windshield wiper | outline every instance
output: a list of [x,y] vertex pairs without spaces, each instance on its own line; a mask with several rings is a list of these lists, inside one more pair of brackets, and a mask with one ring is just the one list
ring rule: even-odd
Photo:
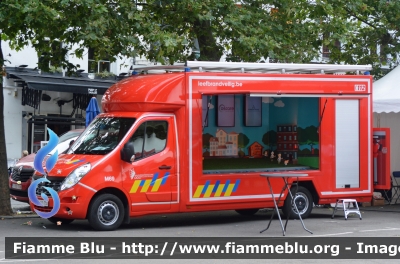
[[98,151],[95,151],[91,150],[89,151],[83,151],[82,155],[83,154],[91,154],[95,155],[98,154]]

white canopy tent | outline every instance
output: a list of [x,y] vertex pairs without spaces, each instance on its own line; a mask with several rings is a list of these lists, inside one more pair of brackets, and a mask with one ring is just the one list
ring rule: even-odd
[[394,69],[385,76],[377,81],[373,85],[373,96],[374,112],[379,113],[391,113],[389,112],[400,113],[400,67],[397,67]]
[[396,171],[400,171],[400,67],[397,67],[382,78],[373,84],[373,100],[374,122],[374,127],[386,127],[390,128],[390,145],[391,157],[390,161],[391,165],[391,172]]

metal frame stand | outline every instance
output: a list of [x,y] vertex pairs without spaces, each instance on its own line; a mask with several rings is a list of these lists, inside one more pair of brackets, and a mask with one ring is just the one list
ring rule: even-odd
[[[344,214],[345,220],[347,220],[349,214],[358,214],[361,221],[362,219],[362,218],[356,199],[338,199],[337,201],[331,218],[333,219],[335,214],[338,209],[338,204],[342,202]],[[355,204],[355,209],[349,209],[351,202],[354,206]],[[347,202],[347,206],[346,208],[346,204]]]
[[[286,188],[291,198],[292,207],[294,207],[298,215],[302,225],[304,229],[305,230],[310,233],[313,234],[311,231],[306,228],[296,204],[295,201],[294,197],[290,190],[291,184],[288,183],[287,177],[283,176],[279,176],[284,180],[284,185],[281,191],[277,202],[276,203],[275,199],[270,181],[270,176],[266,176],[270,191],[274,204],[275,209],[272,213],[272,214],[267,227],[259,232],[262,233],[267,230],[269,229],[271,223],[275,213],[276,210],[276,212],[278,216],[283,233],[284,237],[286,233],[286,229],[289,218],[289,214],[288,213],[286,221],[284,226],[279,212],[279,210],[278,205],[281,199],[283,193]],[[298,184],[296,184],[296,194],[297,192]],[[298,182],[298,178],[297,176],[297,180]]]

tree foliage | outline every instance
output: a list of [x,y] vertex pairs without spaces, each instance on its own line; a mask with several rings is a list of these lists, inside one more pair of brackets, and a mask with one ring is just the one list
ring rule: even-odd
[[268,146],[271,151],[275,145],[276,147],[277,143],[277,132],[273,130],[271,130],[264,134],[263,133],[262,141],[264,144]]
[[195,58],[199,54],[199,60],[219,61],[222,55],[229,61],[258,61],[262,58],[269,58],[271,62],[283,62],[308,63],[322,55],[323,47],[330,54],[326,62],[352,64],[372,64],[375,78],[379,78],[383,75],[382,66],[393,67],[398,64],[398,55],[400,48],[399,28],[400,24],[400,1],[386,0],[356,0],[352,1],[338,0],[279,0],[244,0],[240,1],[224,0],[205,0],[201,1],[191,0],[149,0],[143,8],[143,12],[148,14],[145,21],[153,25],[151,30],[147,30],[143,40],[153,44],[150,50],[143,46],[138,49],[139,53],[146,55],[152,60],[171,63]]
[[297,128],[297,135],[299,144],[302,145],[306,144],[309,145],[313,145],[318,144],[319,140],[319,138],[318,129],[314,126],[309,126],[305,128],[304,129],[300,127]]
[[[2,32],[1,36],[3,40],[9,40],[12,48],[18,50],[28,45],[32,45],[39,55],[52,60],[53,66],[61,66],[71,70],[77,65],[71,65],[65,56],[66,52],[70,50],[74,51],[73,55],[81,58],[85,50],[90,47],[95,49],[97,58],[103,58],[108,56],[126,55],[130,56],[135,55],[134,47],[139,41],[138,33],[144,14],[136,9],[136,5],[128,0],[111,1],[105,0],[5,0],[0,3],[0,28]],[[45,70],[49,68],[48,60],[43,60],[43,64],[39,61],[39,68]],[[53,46],[63,46],[54,54]]]
[[[138,10],[134,2],[127,0],[110,1],[106,0],[1,0],[0,5],[0,70],[6,62],[1,49],[1,41],[8,41],[11,47],[16,50],[20,50],[26,46],[30,45],[34,47],[41,59],[38,66],[41,70],[48,71],[50,66],[48,62],[51,60],[52,66],[65,68],[69,71],[73,71],[78,65],[72,65],[65,55],[67,51],[72,50],[74,56],[81,58],[87,47],[94,48],[96,52],[95,56],[100,59],[106,55],[115,56],[136,56],[135,44],[141,43],[139,33],[142,33],[142,22],[146,15]],[[4,113],[3,92],[0,96],[0,203],[0,215],[11,214],[8,185],[7,164],[6,150],[4,132]],[[53,47],[61,47],[54,52]],[[1,88],[4,79],[0,78]]]
[[203,148],[207,150],[209,150],[210,146],[210,139],[214,137],[211,134],[207,133],[202,135],[202,140]]
[[240,5],[231,0],[206,0],[156,1],[152,0],[142,9],[151,15],[151,21],[159,26],[156,31],[149,31],[144,38],[151,43],[157,43],[149,53],[151,59],[162,61],[164,57],[170,63],[195,58],[193,51],[199,52],[199,60],[219,61],[223,54],[228,61],[249,61],[253,62],[268,57],[284,62],[308,62],[317,54],[318,42],[318,33],[313,22],[307,21],[307,15],[303,10],[306,1],[302,0],[296,1],[285,0],[281,1],[254,0],[242,1]]
[[246,137],[248,136],[242,133],[239,133],[238,138],[238,147],[241,149],[245,148],[249,143],[250,141],[248,137]]
[[[330,62],[335,63],[358,64],[371,64],[373,67],[373,73],[376,80],[383,76],[382,66],[386,66],[390,69],[398,64],[398,56],[400,49],[400,40],[399,36],[400,22],[400,1],[386,0],[356,0],[352,1],[338,0],[317,0],[310,10],[313,20],[321,19],[321,25],[320,32],[327,37],[321,40],[330,49]],[[336,45],[339,40],[341,45]]]

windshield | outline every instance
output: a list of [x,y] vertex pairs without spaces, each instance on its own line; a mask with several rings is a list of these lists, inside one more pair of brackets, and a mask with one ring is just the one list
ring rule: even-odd
[[104,118],[96,118],[75,142],[72,146],[68,152],[68,154],[86,154],[103,155],[107,154],[113,150],[119,143],[128,131],[133,124],[136,119],[132,118],[102,117]]

